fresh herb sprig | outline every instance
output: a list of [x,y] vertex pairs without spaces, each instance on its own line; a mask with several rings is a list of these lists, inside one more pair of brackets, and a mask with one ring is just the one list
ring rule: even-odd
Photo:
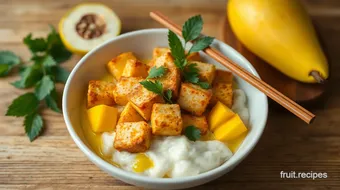
[[187,126],[184,131],[184,135],[190,140],[192,141],[196,141],[196,140],[200,139],[201,135],[201,134],[200,130],[196,127],[192,125],[191,126]]
[[25,131],[31,142],[39,135],[43,128],[44,124],[43,120],[39,112],[39,105],[44,101],[47,107],[56,112],[61,113],[61,111],[58,105],[58,95],[56,89],[56,83],[60,82],[65,83],[70,73],[59,65],[70,58],[72,54],[64,47],[59,35],[51,25],[51,30],[46,38],[32,38],[32,34],[29,34],[24,38],[23,43],[28,47],[32,54],[31,60],[24,62],[12,52],[8,51],[0,51],[0,76],[3,77],[8,75],[16,66],[19,70],[20,80],[11,83],[14,87],[22,89],[34,87],[34,92],[29,92],[22,95],[13,100],[7,111],[6,116],[24,117],[24,123]]
[[[198,52],[206,48],[213,42],[214,38],[207,36],[200,36],[203,26],[203,21],[201,16],[197,15],[190,18],[185,22],[182,28],[182,35],[184,39],[184,46],[176,34],[169,29],[168,36],[168,40],[171,53],[174,58],[174,62],[176,66],[180,69],[184,77],[185,81],[198,85],[202,88],[206,89],[210,88],[209,83],[205,82],[199,80],[198,75],[199,77],[197,66],[196,64],[190,63],[188,62],[187,58],[191,53]],[[186,54],[185,50],[189,41],[194,41],[192,46]]]
[[[163,97],[164,100],[168,103],[172,104],[172,91],[169,89],[165,91],[164,92],[163,85],[159,80],[155,80],[155,82],[154,82],[150,80],[145,80],[140,82],[141,85],[148,90],[157,94]],[[161,66],[162,67],[153,67],[151,68],[148,76],[147,79],[152,79],[162,77],[166,72],[167,71],[165,67]]]

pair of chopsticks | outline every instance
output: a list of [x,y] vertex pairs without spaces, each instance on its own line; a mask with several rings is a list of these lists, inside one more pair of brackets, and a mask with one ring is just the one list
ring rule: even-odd
[[[246,70],[232,61],[217,50],[211,47],[207,47],[204,51],[205,53],[223,65],[236,75],[240,77],[275,101],[288,110],[307,123],[311,123],[314,119],[315,115],[304,108],[275,89],[263,81]],[[182,36],[181,28],[160,12],[150,12],[150,16],[155,20],[169,29],[178,35]]]

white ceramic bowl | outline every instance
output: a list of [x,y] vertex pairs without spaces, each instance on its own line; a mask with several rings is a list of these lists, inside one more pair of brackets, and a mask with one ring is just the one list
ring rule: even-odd
[[[108,61],[120,53],[129,51],[133,52],[141,59],[150,59],[152,55],[152,51],[154,47],[168,47],[167,33],[168,29],[147,29],[132,32],[121,35],[111,40],[106,42],[85,55],[77,64],[71,73],[65,86],[63,98],[63,108],[64,118],[69,132],[72,138],[84,154],[96,165],[104,171],[116,178],[133,185],[149,188],[162,189],[174,189],[191,187],[206,183],[219,177],[233,169],[238,164],[247,156],[257,143],[262,134],[266,123],[268,108],[267,99],[265,95],[241,79],[236,76],[236,80],[240,88],[244,90],[247,96],[250,115],[250,131],[243,143],[232,158],[219,167],[205,173],[195,176],[179,178],[152,178],[138,175],[134,173],[128,172],[114,166],[102,159],[93,152],[84,137],[81,124],[81,113],[84,108],[83,104],[87,89],[88,81],[94,79],[100,79],[107,73],[105,65]],[[232,48],[220,41],[215,40],[212,46],[216,48],[237,63],[258,77],[257,72],[245,58]],[[204,61],[214,64],[219,68],[224,69],[221,65],[201,52]]]

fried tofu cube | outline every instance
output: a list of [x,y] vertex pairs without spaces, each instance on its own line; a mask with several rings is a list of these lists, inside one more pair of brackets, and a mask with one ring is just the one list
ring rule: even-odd
[[131,104],[140,115],[147,121],[149,121],[151,116],[152,108],[153,104],[158,103],[162,103],[164,102],[163,97],[160,96],[146,89],[141,85],[140,86],[136,88],[132,94],[131,93],[130,100]]
[[168,89],[172,90],[174,99],[175,98],[178,97],[178,93],[180,84],[181,82],[181,75],[179,70],[175,65],[170,53],[165,53],[167,54],[164,54],[155,61],[154,67],[156,67],[157,68],[162,66],[166,68],[166,73],[161,77],[156,79],[158,80],[163,84],[163,88],[164,90],[168,90]]
[[212,88],[213,94],[213,95],[210,101],[210,105],[213,106],[219,101],[225,105],[230,108],[232,107],[233,99],[233,93],[232,84],[230,83],[215,83]]
[[127,60],[126,65],[121,76],[128,77],[139,77],[146,78],[148,75],[148,66],[145,64],[137,60],[131,59],[129,60]]
[[195,116],[188,114],[182,114],[183,126],[183,132],[185,128],[189,126],[194,126],[198,128],[200,130],[201,134],[201,135],[205,135],[207,133],[208,129],[208,125],[207,120],[205,116]]
[[212,96],[212,92],[211,89],[203,89],[197,85],[196,85],[189,83],[182,83],[180,91],[178,100],[177,101],[181,108],[197,116],[201,116],[204,112]]
[[154,104],[152,109],[151,120],[152,133],[155,135],[176,136],[181,134],[183,126],[183,122],[181,116],[180,106],[177,104]]
[[230,83],[231,85],[233,78],[233,77],[232,73],[228,71],[220,70],[217,69],[215,73],[215,77],[213,81],[214,85],[216,83]]
[[166,53],[170,52],[170,49],[168,48],[164,48],[156,47],[158,48],[154,48],[153,53],[153,58],[157,58],[161,56]]
[[121,77],[116,84],[116,86],[113,91],[114,99],[117,104],[120,105],[124,106],[125,105],[129,102],[129,97],[132,93],[137,87],[142,86],[138,83],[144,80],[140,77]]
[[140,115],[133,107],[130,102],[124,107],[124,108],[120,115],[120,117],[118,121],[118,123],[131,122],[133,122],[144,121],[144,120]]
[[87,108],[89,108],[102,104],[106,105],[111,106],[115,104],[114,98],[113,91],[116,85],[112,82],[103,81],[97,80],[92,80],[90,81],[89,81],[87,97]]
[[151,136],[151,128],[145,121],[141,121],[139,122],[129,122],[119,123],[116,127],[116,133],[114,141],[114,148],[119,151],[127,151],[131,153],[133,153],[144,152],[148,150],[150,146]]
[[213,81],[215,77],[215,72],[216,68],[215,65],[207,63],[197,62],[191,62],[191,64],[196,64],[196,68],[198,69],[199,76],[198,76],[201,81],[204,81],[210,83],[208,84],[212,84]]
[[123,53],[114,58],[110,61],[108,62],[107,67],[108,70],[117,80],[120,79],[121,76],[125,68],[126,64],[128,60],[132,60],[137,61],[137,59],[133,53],[131,52],[125,52],[127,53]]
[[197,52],[193,52],[195,53],[192,53],[187,56],[187,60],[192,61],[201,61],[201,58],[199,53]]

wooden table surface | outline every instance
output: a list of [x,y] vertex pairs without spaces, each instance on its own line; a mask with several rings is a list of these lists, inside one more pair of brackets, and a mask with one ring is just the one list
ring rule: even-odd
[[[319,27],[322,36],[326,41],[327,50],[333,63],[331,71],[332,79],[329,83],[330,89],[326,99],[318,103],[318,107],[311,110],[318,116],[313,124],[308,126],[291,114],[270,108],[269,121],[261,139],[251,154],[238,166],[230,173],[214,181],[195,189],[309,189],[340,189],[340,89],[339,85],[340,71],[340,0],[303,0],[308,10]],[[49,110],[42,112],[46,125],[42,135],[31,144],[23,131],[22,118],[4,117],[8,106],[15,97],[24,92],[13,87],[9,83],[16,80],[18,76],[9,76],[0,80],[0,189],[115,189],[122,190],[139,188],[131,186],[114,178],[103,172],[90,162],[76,146],[68,133],[61,114],[57,114]],[[49,31],[48,23],[56,26],[59,20],[66,11],[83,0],[0,0],[0,50],[13,50],[25,59],[29,58],[29,51],[22,43],[22,38],[30,32],[38,36],[44,35]],[[106,4],[113,8],[122,20],[124,32],[145,28],[160,27],[160,25],[150,19],[147,13],[151,10],[159,10],[170,16],[176,23],[182,23],[190,16],[201,13],[205,21],[204,32],[209,35],[219,38],[225,11],[225,0],[146,0],[142,1],[132,0],[101,0]],[[328,179],[280,179],[280,171],[315,172],[327,172]],[[75,56],[64,66],[71,70],[79,58]]]

